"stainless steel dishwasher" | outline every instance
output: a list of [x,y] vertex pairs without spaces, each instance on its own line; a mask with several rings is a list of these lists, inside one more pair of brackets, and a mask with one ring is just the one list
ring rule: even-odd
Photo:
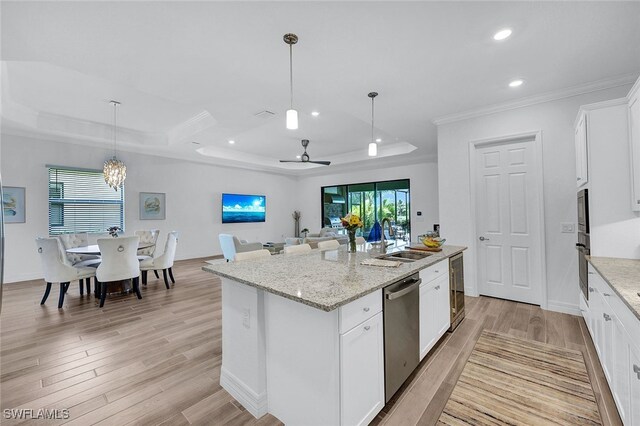
[[385,369],[385,402],[388,402],[418,365],[419,361],[419,286],[421,282],[418,272],[402,280],[385,287],[383,293],[384,325]]

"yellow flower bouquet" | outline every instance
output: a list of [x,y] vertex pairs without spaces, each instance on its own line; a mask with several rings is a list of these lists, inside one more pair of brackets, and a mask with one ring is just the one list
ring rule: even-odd
[[363,227],[363,223],[361,219],[358,215],[352,213],[348,213],[344,218],[341,218],[341,224],[347,231],[349,239],[349,252],[356,253],[356,247],[355,234],[357,229]]

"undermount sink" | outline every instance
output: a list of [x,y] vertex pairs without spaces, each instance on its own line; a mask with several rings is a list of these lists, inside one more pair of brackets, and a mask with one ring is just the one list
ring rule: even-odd
[[405,251],[400,251],[402,252],[397,252],[385,255],[380,257],[380,259],[394,260],[398,260],[406,262],[410,262],[422,259],[432,255],[432,253],[415,252]]

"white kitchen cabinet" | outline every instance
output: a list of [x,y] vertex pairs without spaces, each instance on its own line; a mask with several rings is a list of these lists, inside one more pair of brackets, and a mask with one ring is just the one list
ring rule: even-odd
[[634,315],[604,279],[589,264],[589,300],[588,305],[581,303],[581,310],[590,332],[597,352],[621,419],[625,425],[640,425],[640,348],[636,345],[640,344],[640,323]]
[[628,367],[631,375],[630,386],[630,399],[629,420],[626,424],[635,425],[640,424],[640,348],[636,347],[630,342],[629,348],[630,360]]
[[420,323],[420,359],[421,361],[450,327],[449,275],[448,259],[420,272],[420,276],[423,281],[420,286],[420,307],[419,311]]
[[577,187],[580,187],[584,185],[588,182],[588,155],[587,132],[587,114],[583,111],[579,116],[576,123],[574,136],[576,155],[576,167]]
[[385,405],[384,383],[384,353],[383,314],[380,312],[368,320],[356,326],[346,333],[340,336],[341,405],[341,421],[343,425],[367,425]]
[[629,94],[628,108],[629,130],[630,155],[631,163],[631,205],[633,211],[640,211],[640,78],[634,86]]

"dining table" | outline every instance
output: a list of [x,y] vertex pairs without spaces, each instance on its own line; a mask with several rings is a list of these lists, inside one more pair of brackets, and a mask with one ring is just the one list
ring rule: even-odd
[[[67,249],[66,250],[67,253],[76,254],[97,255],[100,255],[100,247],[96,244],[94,245],[81,246]],[[140,242],[137,249],[142,249],[151,247],[155,245],[154,243],[146,243]]]

